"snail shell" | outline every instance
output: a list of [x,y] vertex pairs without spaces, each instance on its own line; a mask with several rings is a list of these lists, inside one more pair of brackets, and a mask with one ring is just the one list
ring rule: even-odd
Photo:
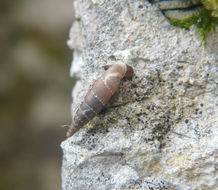
[[94,83],[89,90],[84,99],[78,107],[74,115],[71,126],[67,133],[67,137],[71,136],[91,120],[100,112],[110,99],[114,93],[118,90],[120,83],[123,78],[131,78],[133,74],[133,70],[131,66],[128,65],[121,62],[117,62],[109,66],[109,67]]

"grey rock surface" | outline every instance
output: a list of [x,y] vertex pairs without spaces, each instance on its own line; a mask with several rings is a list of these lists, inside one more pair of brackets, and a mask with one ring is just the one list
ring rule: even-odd
[[123,81],[118,91],[103,111],[86,126],[70,138],[62,142],[61,146],[63,150],[62,183],[62,190],[81,189],[184,189],[216,189],[217,183],[217,146],[218,142],[217,119],[217,84],[218,80],[217,69],[218,38],[217,33],[209,34],[206,48],[201,47],[201,41],[194,27],[189,31],[171,26],[157,8],[144,0],[110,0],[86,0],[82,1],[74,0],[75,20],[72,27],[68,44],[74,51],[74,56],[71,73],[76,72],[82,78],[77,83],[73,93],[72,115],[93,81],[102,74],[104,65],[113,60],[120,60],[132,66],[135,72],[132,80]]

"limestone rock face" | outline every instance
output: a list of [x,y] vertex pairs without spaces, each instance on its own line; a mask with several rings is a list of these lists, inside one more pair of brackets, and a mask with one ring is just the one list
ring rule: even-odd
[[218,37],[216,33],[210,34],[207,40],[207,46],[205,50],[201,45],[201,41],[194,27],[189,31],[171,26],[155,6],[144,0],[82,0],[74,0],[75,20],[72,27],[68,44],[74,51],[74,55],[71,73],[78,74],[82,78],[77,83],[73,93],[72,115],[93,81],[104,72],[103,66],[112,60],[120,60],[134,67],[134,76],[132,80],[127,80],[122,82],[118,91],[103,111],[92,121],[73,136],[60,144],[63,150],[62,190],[83,189],[166,189],[215,189],[216,185],[217,143],[218,145],[217,128],[217,84],[218,80],[217,71]]

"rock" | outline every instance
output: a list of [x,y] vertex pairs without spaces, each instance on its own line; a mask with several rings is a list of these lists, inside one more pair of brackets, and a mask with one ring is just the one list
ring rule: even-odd
[[123,81],[118,91],[103,111],[85,127],[70,138],[62,142],[61,146],[63,150],[62,183],[62,190],[81,189],[185,189],[216,189],[216,181],[217,127],[217,57],[217,33],[210,33],[205,50],[201,45],[201,41],[194,26],[188,31],[170,25],[165,18],[155,6],[144,0],[133,1],[119,0],[121,1],[85,0],[74,2],[75,16],[76,20],[73,25],[68,43],[74,50],[74,58],[71,71],[79,73],[81,79],[74,91],[72,110],[72,114],[92,83],[103,71],[103,66],[112,60],[120,60],[133,66],[135,74],[132,80]]

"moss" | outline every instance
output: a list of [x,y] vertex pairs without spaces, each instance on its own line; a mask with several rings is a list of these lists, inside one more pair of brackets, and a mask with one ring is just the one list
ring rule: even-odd
[[207,9],[211,11],[213,13],[211,13],[213,17],[218,17],[218,0],[201,0],[201,1],[205,7]]
[[111,119],[110,117],[109,122],[113,124],[117,124],[118,122],[118,121],[112,118]]
[[205,47],[206,45],[206,38],[208,33],[212,31],[215,27],[216,24],[218,24],[218,18],[213,17],[212,15],[212,11],[208,10],[205,8],[203,8],[198,14],[192,17],[182,20],[177,20],[169,19],[170,23],[174,25],[174,26],[181,27],[187,29],[189,29],[193,24],[197,26],[198,30],[198,32],[202,40],[202,46]]

